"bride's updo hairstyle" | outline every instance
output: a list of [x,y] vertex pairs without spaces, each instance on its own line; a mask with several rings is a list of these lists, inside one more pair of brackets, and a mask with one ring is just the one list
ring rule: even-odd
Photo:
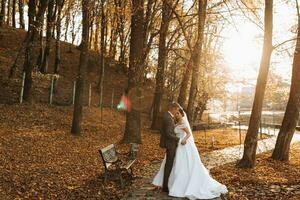
[[185,115],[183,108],[182,109],[180,106],[179,111],[183,118]]

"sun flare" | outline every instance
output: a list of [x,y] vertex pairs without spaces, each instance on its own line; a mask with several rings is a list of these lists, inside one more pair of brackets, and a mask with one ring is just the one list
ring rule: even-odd
[[230,33],[228,33],[228,38],[224,44],[224,55],[226,64],[229,69],[240,78],[253,78],[257,76],[257,72],[259,65],[261,54],[261,44],[258,43],[256,39],[258,36],[257,28],[256,30],[252,25],[246,24],[238,31],[233,31]]

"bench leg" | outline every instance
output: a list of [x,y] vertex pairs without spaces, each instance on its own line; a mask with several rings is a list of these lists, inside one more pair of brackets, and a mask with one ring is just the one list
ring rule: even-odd
[[132,177],[134,176],[132,167],[130,167],[130,173]]
[[106,170],[105,169],[104,178],[104,183],[108,182],[107,181],[108,175]]
[[122,188],[124,188],[124,182],[121,172],[120,172],[119,176],[121,187]]

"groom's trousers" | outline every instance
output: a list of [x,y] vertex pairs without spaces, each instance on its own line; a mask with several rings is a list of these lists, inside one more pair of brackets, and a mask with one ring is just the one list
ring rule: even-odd
[[163,187],[163,191],[168,192],[168,187],[169,177],[172,169],[175,156],[176,152],[176,148],[172,148],[170,149],[166,149],[166,161],[164,171]]

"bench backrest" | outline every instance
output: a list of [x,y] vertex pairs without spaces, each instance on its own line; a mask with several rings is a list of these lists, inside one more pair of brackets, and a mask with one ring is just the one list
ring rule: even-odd
[[116,161],[118,159],[116,149],[114,144],[112,144],[100,150],[99,151],[102,158],[104,164],[107,169],[110,164],[110,163]]

